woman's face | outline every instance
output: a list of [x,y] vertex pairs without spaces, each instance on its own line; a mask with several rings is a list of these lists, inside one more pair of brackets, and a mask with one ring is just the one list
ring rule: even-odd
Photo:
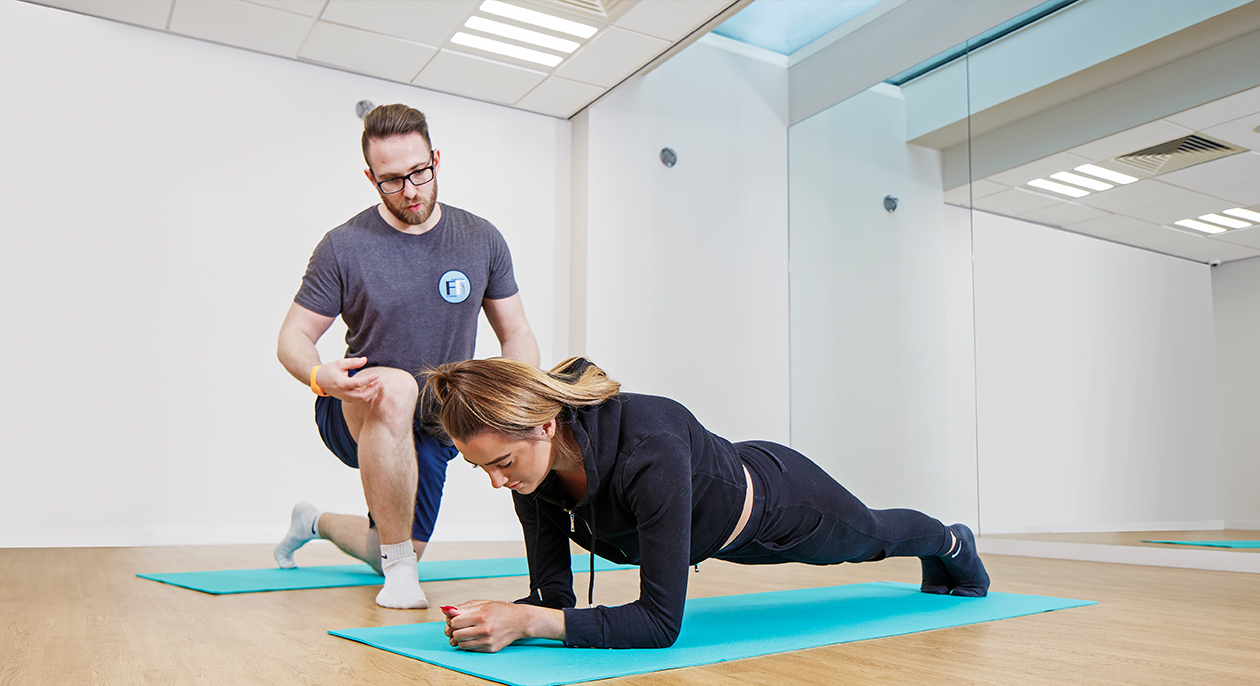
[[515,440],[494,430],[484,430],[465,440],[454,439],[454,443],[466,461],[475,466],[481,467],[488,475],[494,488],[506,487],[523,494],[532,493],[547,476],[552,469],[551,449],[557,423],[554,419],[543,425],[535,428],[530,440]]

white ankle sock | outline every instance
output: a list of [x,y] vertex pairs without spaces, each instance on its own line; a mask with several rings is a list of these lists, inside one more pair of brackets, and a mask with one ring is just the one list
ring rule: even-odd
[[398,609],[423,609],[428,607],[427,599],[419,585],[418,577],[417,560],[412,543],[408,540],[401,543],[381,545],[382,569],[385,579],[384,585],[376,598],[376,603],[383,607]]
[[292,510],[290,529],[282,541],[275,547],[273,554],[280,568],[290,569],[296,567],[293,557],[293,553],[308,541],[318,538],[317,522],[323,512],[310,503],[298,502]]

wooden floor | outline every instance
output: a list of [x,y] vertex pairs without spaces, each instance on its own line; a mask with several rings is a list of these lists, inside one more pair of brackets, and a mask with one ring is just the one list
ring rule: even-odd
[[[376,587],[212,596],[137,578],[134,574],[271,566],[270,546],[0,550],[0,685],[69,684],[340,684],[482,684],[486,682],[328,635],[326,630],[439,620],[440,611],[389,611],[373,605]],[[607,686],[659,684],[868,684],[1260,684],[1260,575],[1028,558],[987,555],[994,590],[1096,600],[1097,605],[999,621],[678,670],[607,680]],[[691,577],[690,595],[694,597],[886,580],[918,583],[918,560],[895,559],[876,563],[820,568],[802,566],[740,567],[717,561],[704,562]],[[527,592],[524,578],[429,583],[424,587],[434,607],[478,597],[515,598]],[[608,605],[632,600],[638,594],[636,571],[599,572],[595,600]],[[523,554],[519,544],[432,544],[427,559],[491,557]],[[349,560],[322,541],[298,552],[298,564],[342,564]]]

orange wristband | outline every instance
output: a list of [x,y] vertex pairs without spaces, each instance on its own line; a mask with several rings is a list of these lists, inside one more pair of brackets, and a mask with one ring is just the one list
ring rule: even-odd
[[312,391],[317,395],[325,398],[328,394],[320,387],[316,381],[316,374],[318,370],[322,365],[317,365],[312,368],[310,378],[310,386]]

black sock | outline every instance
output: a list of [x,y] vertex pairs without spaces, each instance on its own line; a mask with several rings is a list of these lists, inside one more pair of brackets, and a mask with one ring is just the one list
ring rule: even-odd
[[976,549],[974,537],[970,529],[962,524],[955,524],[948,527],[958,539],[953,551],[937,558],[941,561],[952,580],[952,595],[984,598],[990,584],[990,580]]
[[925,593],[940,594],[949,594],[951,590],[952,578],[943,562],[938,557],[920,557],[922,574],[921,591]]

